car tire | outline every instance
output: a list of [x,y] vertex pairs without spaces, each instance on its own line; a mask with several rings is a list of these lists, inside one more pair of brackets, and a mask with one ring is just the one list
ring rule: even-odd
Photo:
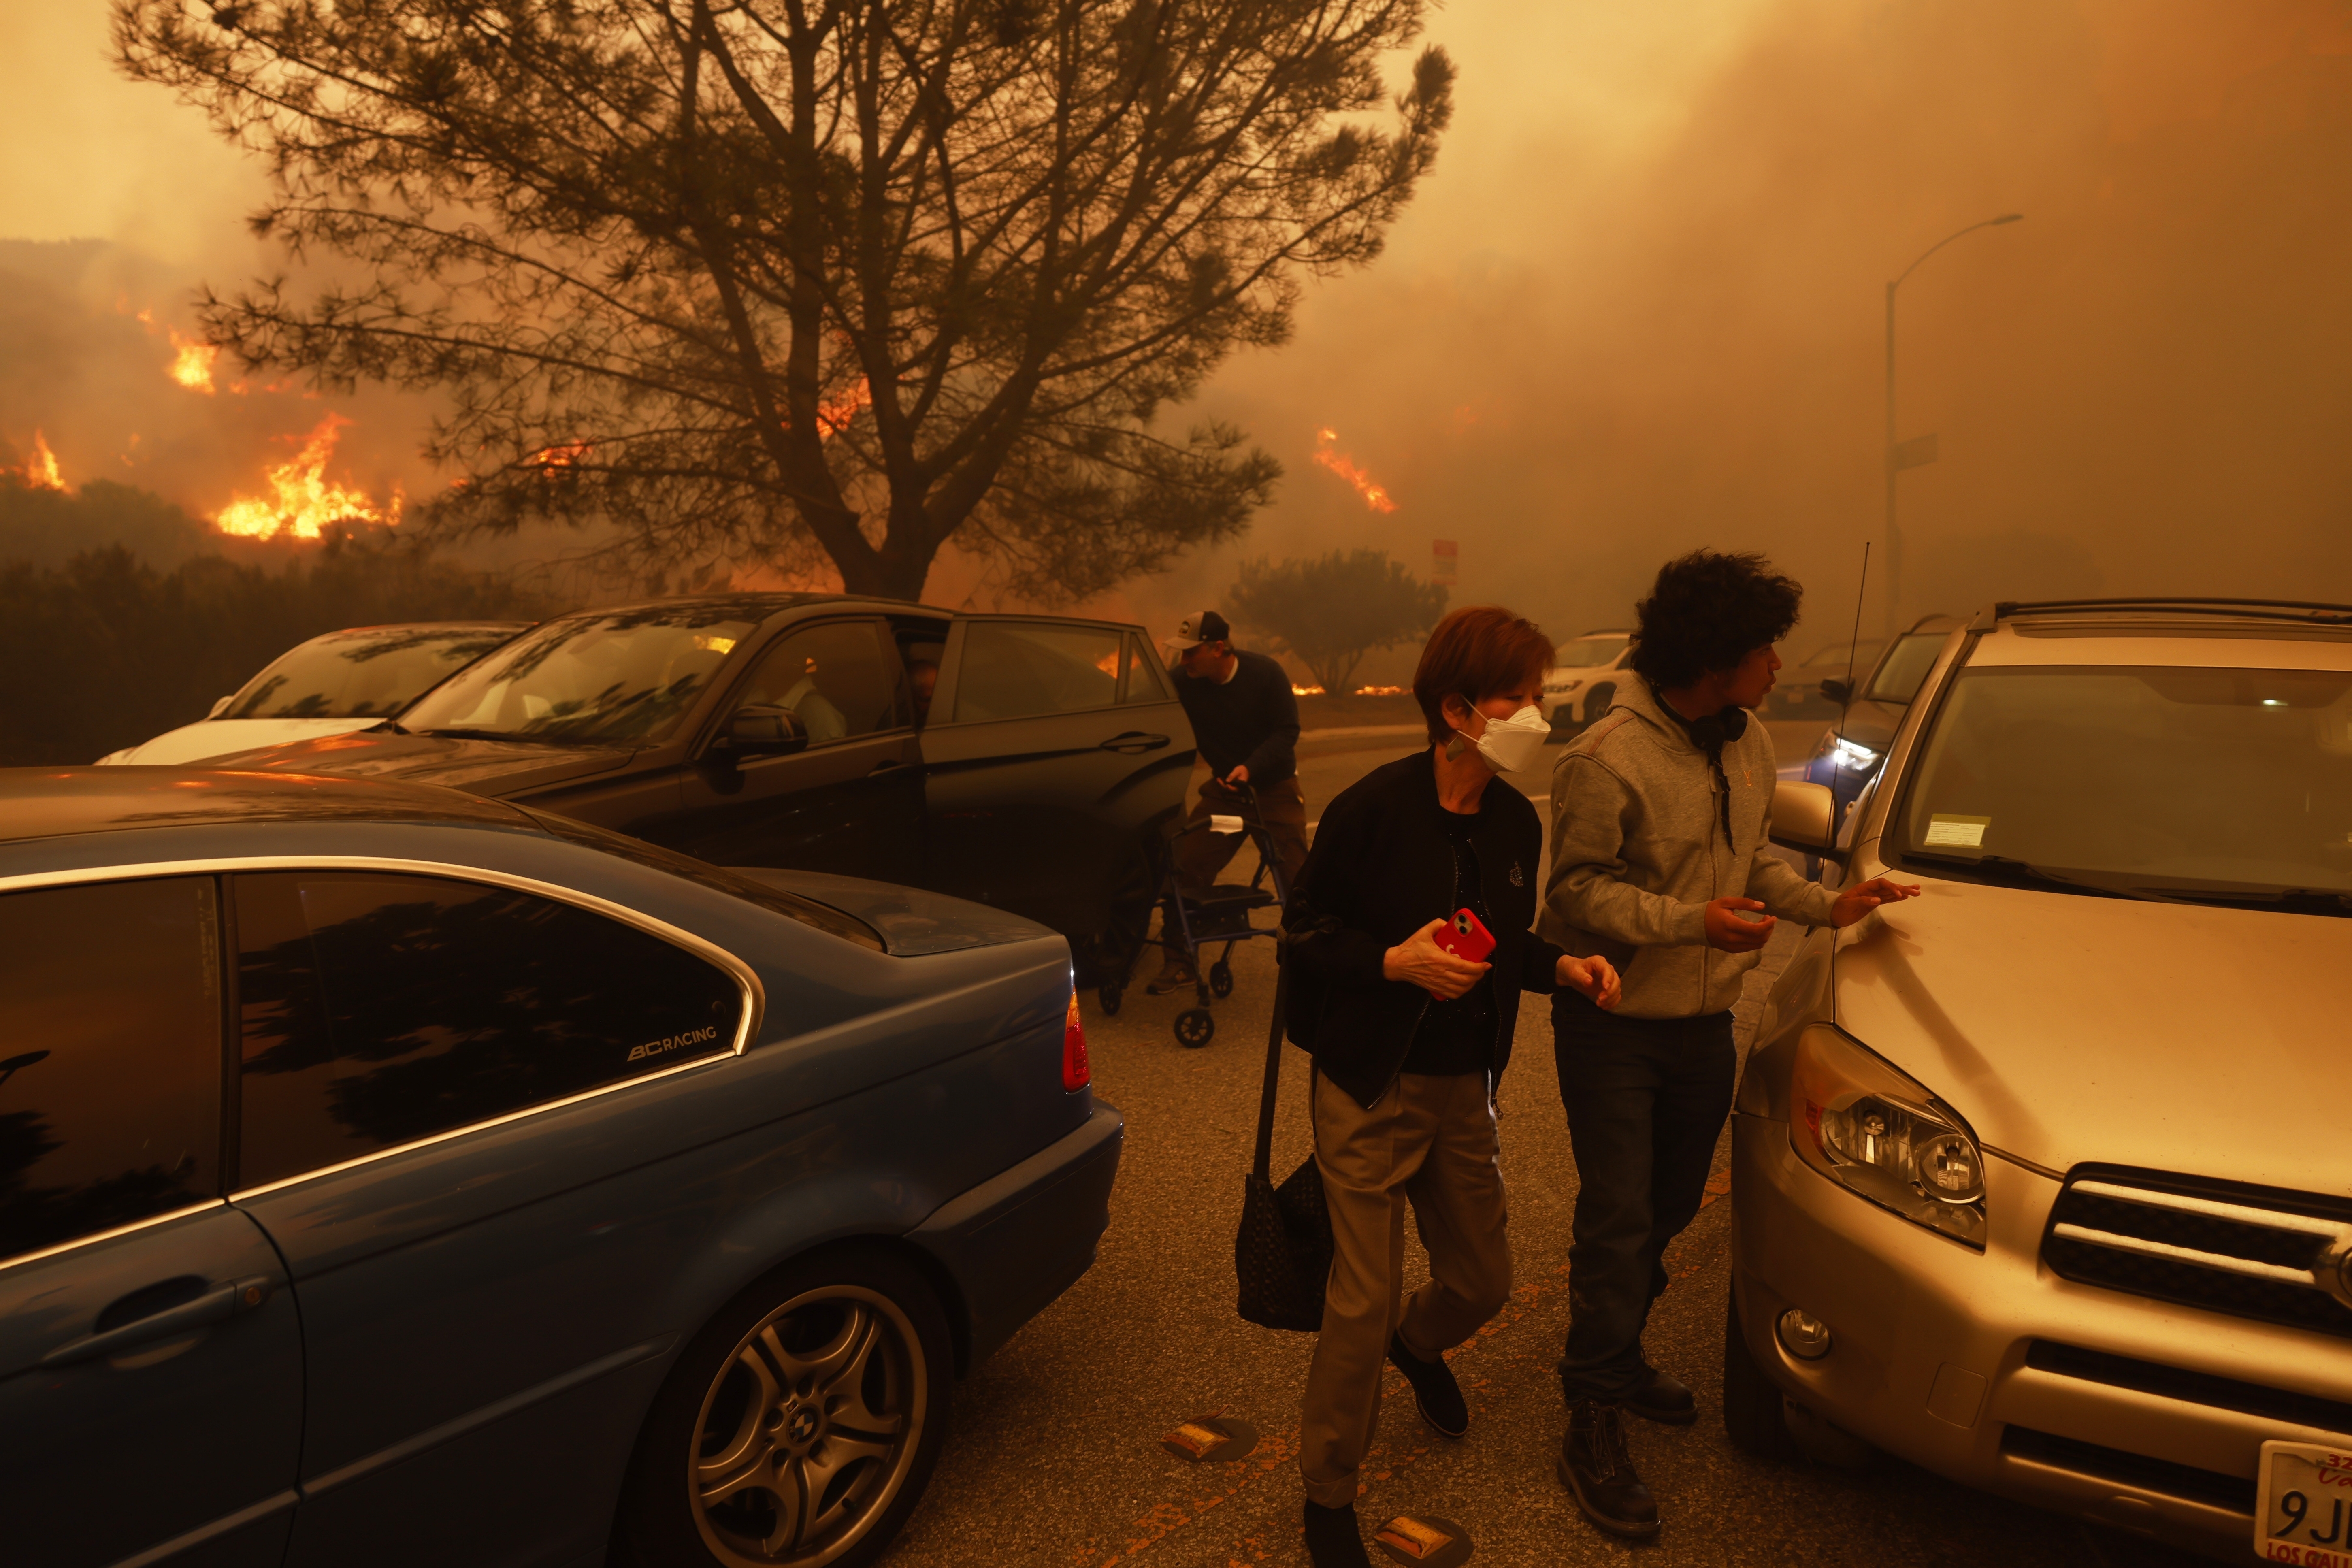
[[1790,1462],[1801,1457],[1786,1421],[1784,1394],[1756,1362],[1743,1333],[1736,1281],[1727,1306],[1724,1352],[1722,1409],[1725,1428],[1734,1446],[1751,1456],[1774,1461]]
[[1586,697],[1583,707],[1584,717],[1579,729],[1589,727],[1605,715],[1614,697],[1614,683],[1603,683],[1595,687]]
[[723,1308],[681,1352],[644,1425],[621,1497],[614,1561],[638,1568],[854,1568],[877,1558],[918,1504],[945,1440],[953,1362],[949,1328],[934,1290],[913,1265],[879,1248],[845,1247],[793,1262],[771,1272]]

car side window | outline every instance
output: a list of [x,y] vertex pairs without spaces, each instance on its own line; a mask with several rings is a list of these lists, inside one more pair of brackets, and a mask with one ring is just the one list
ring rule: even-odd
[[794,712],[813,746],[902,727],[910,722],[903,667],[894,647],[886,661],[884,640],[877,622],[859,620],[822,623],[792,631],[765,654],[736,700],[738,707],[751,704],[781,706]]
[[172,878],[44,889],[0,895],[0,1258],[56,1246],[205,1200],[218,1194],[222,1048],[219,952],[212,878]]
[[1057,624],[981,621],[969,625],[963,649],[954,717],[961,722],[1088,710],[1115,705],[1119,689],[1122,637],[1116,629]]
[[1156,703],[1173,700],[1167,676],[1150,646],[1135,633],[1126,635],[1128,667],[1122,701],[1129,704]]
[[745,1002],[737,980],[709,962],[664,939],[592,910],[514,889],[450,879],[391,874],[298,871],[235,877],[240,1026],[240,1186],[256,1186],[732,1048]]

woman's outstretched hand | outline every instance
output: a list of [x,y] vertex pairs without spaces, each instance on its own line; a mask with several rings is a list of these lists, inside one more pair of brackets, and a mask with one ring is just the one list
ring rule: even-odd
[[1621,977],[1606,959],[1598,955],[1582,958],[1563,954],[1557,966],[1556,983],[1579,992],[1604,1011],[1615,1008],[1622,998]]
[[1433,920],[1403,942],[1386,951],[1382,963],[1383,978],[1418,985],[1441,1001],[1452,1001],[1466,994],[1490,969],[1487,963],[1463,959],[1437,945],[1436,936],[1450,928],[1446,919]]

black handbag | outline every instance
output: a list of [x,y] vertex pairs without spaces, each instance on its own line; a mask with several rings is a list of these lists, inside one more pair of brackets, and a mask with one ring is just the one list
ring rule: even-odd
[[1270,1181],[1270,1161],[1283,1040],[1286,974],[1278,971],[1253,1165],[1246,1180],[1244,1211],[1234,1246],[1240,1317],[1270,1329],[1319,1331],[1335,1244],[1318,1168],[1312,1153],[1276,1188]]

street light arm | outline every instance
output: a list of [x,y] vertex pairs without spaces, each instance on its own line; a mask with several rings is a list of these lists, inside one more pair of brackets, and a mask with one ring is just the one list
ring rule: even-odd
[[1896,288],[1927,259],[1937,251],[1968,234],[1985,227],[2003,225],[2022,220],[2022,213],[2011,213],[1973,224],[1956,231],[1925,251],[1889,285],[1890,292]]

